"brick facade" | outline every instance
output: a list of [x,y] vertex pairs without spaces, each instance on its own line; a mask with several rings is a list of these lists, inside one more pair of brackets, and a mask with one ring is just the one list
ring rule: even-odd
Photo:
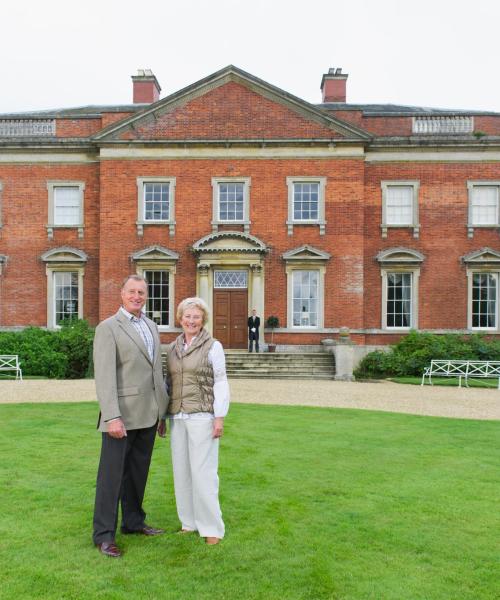
[[[256,305],[261,316],[278,315],[282,326],[274,333],[274,342],[287,345],[317,345],[325,338],[337,338],[340,327],[349,327],[356,343],[379,344],[391,343],[416,323],[417,328],[434,331],[470,331],[472,301],[469,270],[493,274],[489,286],[496,284],[494,326],[484,328],[491,334],[499,333],[500,225],[469,227],[470,182],[490,183],[491,194],[500,187],[500,115],[489,113],[459,113],[474,118],[474,132],[416,136],[412,131],[413,116],[453,118],[453,113],[406,108],[360,106],[328,102],[313,106],[231,66],[197,83],[152,104],[55,111],[56,137],[0,136],[0,327],[50,326],[52,268],[81,273],[80,312],[93,324],[116,311],[121,280],[127,273],[146,268],[170,269],[171,309],[184,297],[203,293],[212,302],[214,272],[219,268],[248,271],[248,312]],[[382,326],[388,303],[382,294],[385,272],[412,272],[412,323],[406,327]],[[418,224],[382,229],[383,184],[417,185]],[[289,223],[289,185],[324,178],[324,223]],[[138,185],[168,179],[172,196],[175,188],[175,215],[171,223],[152,223],[141,219]],[[83,187],[83,224],[51,227],[49,183],[71,186],[72,181]],[[320,273],[316,300],[318,325],[295,326],[292,316],[294,270]],[[247,182],[248,218],[232,223],[218,223],[214,215],[214,191],[219,181]],[[382,262],[381,253],[397,249],[408,254],[401,263]],[[171,316],[169,325],[162,328],[162,341],[172,340],[178,330]],[[198,252],[193,246],[211,233],[214,237]],[[478,261],[463,258],[486,248]],[[0,115],[0,122],[22,118],[14,115]],[[151,248],[151,259],[136,258]],[[311,302],[307,314],[311,320],[316,305]],[[401,298],[397,310],[410,310]]]

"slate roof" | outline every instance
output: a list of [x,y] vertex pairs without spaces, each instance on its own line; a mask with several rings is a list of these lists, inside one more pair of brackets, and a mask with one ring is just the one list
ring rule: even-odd
[[67,118],[94,118],[99,117],[104,113],[128,113],[137,112],[142,110],[151,105],[148,103],[136,103],[138,104],[116,105],[92,105],[69,108],[60,108],[37,111],[32,111],[13,113],[6,113],[0,114],[0,118],[5,119],[34,119]]
[[317,107],[328,111],[362,111],[364,115],[369,116],[435,116],[500,116],[500,114],[492,111],[486,111],[459,109],[445,109],[429,107],[421,107],[391,104],[356,104],[336,102],[326,102],[328,103],[316,104]]

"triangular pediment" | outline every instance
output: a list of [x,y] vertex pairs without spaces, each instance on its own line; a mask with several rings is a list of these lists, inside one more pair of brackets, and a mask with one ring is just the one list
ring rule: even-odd
[[465,264],[480,265],[494,264],[499,265],[500,263],[500,252],[487,247],[478,250],[470,253],[462,257],[462,260]]
[[286,262],[293,261],[326,261],[332,258],[330,254],[322,250],[318,249],[306,244],[297,248],[288,251],[283,254],[282,257]]
[[62,262],[81,263],[86,262],[88,258],[86,252],[67,246],[54,248],[42,254],[40,258],[44,262],[53,263],[57,262],[58,263]]
[[361,142],[368,140],[372,136],[355,126],[345,122],[312,105],[233,66],[228,67],[149,106],[142,111],[122,121],[112,124],[95,135],[93,139],[102,143],[125,141],[166,141],[177,142],[185,140],[215,141],[294,140],[345,140]]
[[154,245],[147,248],[138,251],[132,254],[131,258],[135,261],[177,261],[179,258],[179,254],[167,248],[163,247],[159,245]]
[[409,265],[422,263],[425,257],[421,252],[410,248],[400,247],[395,247],[383,250],[378,253],[376,257],[376,260],[383,265],[402,265],[407,264]]
[[254,236],[243,232],[227,231],[223,231],[210,234],[202,238],[193,244],[192,251],[197,254],[202,253],[222,253],[226,252],[237,253],[266,253],[268,249],[264,242]]

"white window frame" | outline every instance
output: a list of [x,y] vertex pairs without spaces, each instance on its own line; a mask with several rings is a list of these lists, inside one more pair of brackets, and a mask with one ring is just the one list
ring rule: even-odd
[[77,264],[54,264],[52,263],[47,265],[46,269],[47,281],[47,327],[50,329],[59,329],[62,327],[56,324],[56,320],[55,316],[56,312],[55,279],[55,273],[60,272],[78,272],[78,318],[82,319],[84,314],[83,309],[83,279],[85,272],[84,266]]
[[[137,177],[136,181],[138,192],[138,202],[136,226],[138,235],[143,237],[144,231],[144,226],[169,226],[169,234],[171,237],[175,235],[175,201],[176,177],[164,177],[158,176],[156,177]],[[162,183],[169,184],[169,219],[157,220],[145,219],[145,183]]]
[[[286,269],[287,281],[287,328],[292,329],[297,332],[313,332],[320,330],[324,327],[324,301],[325,277],[326,267],[325,265],[305,263],[299,264],[287,265]],[[318,286],[317,309],[317,324],[314,326],[297,326],[293,324],[293,302],[294,298],[293,291],[293,274],[297,271],[314,271],[318,273]]]
[[[326,230],[325,209],[325,192],[327,177],[317,177],[307,176],[299,177],[295,176],[286,178],[288,190],[288,218],[286,222],[288,235],[293,235],[294,226],[315,225],[319,226],[320,235],[324,235]],[[294,186],[301,183],[318,183],[318,215],[317,219],[294,219]]]
[[[159,331],[164,331],[170,329],[172,324],[173,320],[172,310],[174,309],[174,303],[172,299],[173,273],[172,275],[171,269],[162,267],[156,266],[149,268],[141,267],[142,271],[141,275],[147,279],[147,272],[159,272],[168,273],[168,287],[169,291],[168,302],[168,324],[157,324]],[[147,302],[143,308],[143,312],[146,313]],[[150,296],[148,291],[148,301]],[[148,287],[149,285],[149,279],[148,281]],[[151,319],[154,321],[154,318]]]
[[[389,268],[381,267],[382,289],[382,329],[390,331],[407,331],[418,328],[418,310],[419,282],[420,268],[399,267],[395,266]],[[409,326],[388,326],[387,321],[388,286],[388,274],[411,274],[411,317]]]
[[[211,181],[212,183],[212,198],[213,202],[212,221],[212,231],[217,233],[219,225],[243,225],[244,233],[249,233],[250,229],[249,209],[250,197],[251,177],[213,177]],[[243,183],[243,219],[239,220],[223,220],[219,218],[219,185],[225,183]]]
[[[473,238],[475,229],[482,228],[500,228],[500,180],[478,180],[476,181],[467,181],[468,197],[468,223],[467,227],[468,231],[468,237]],[[496,223],[490,224],[475,224],[473,221],[473,208],[474,190],[480,186],[497,188],[497,206]]]
[[[387,238],[388,234],[388,229],[402,229],[406,228],[413,229],[413,237],[418,240],[420,231],[419,216],[419,204],[418,200],[420,183],[418,180],[387,180],[381,181],[382,199],[382,221],[381,226],[382,238]],[[407,224],[391,224],[387,222],[387,205],[390,187],[409,187],[413,189],[412,202],[412,222]]]
[[[500,293],[500,269],[488,268],[467,268],[467,275],[468,298],[467,307],[467,326],[470,331],[489,331],[491,332],[500,330],[499,291]],[[480,274],[494,275],[496,279],[496,300],[495,315],[496,325],[493,327],[473,327],[473,314],[472,310],[473,306],[473,275]]]
[[[52,240],[54,236],[54,229],[78,229],[78,238],[83,240],[84,232],[84,200],[85,182],[81,181],[61,180],[47,180],[48,200],[48,223],[46,227],[47,229],[48,239]],[[78,188],[79,192],[79,222],[74,224],[55,224],[55,188],[67,187]]]
[[175,327],[175,281],[176,265],[170,262],[164,262],[159,260],[148,262],[146,261],[142,262],[138,261],[136,271],[140,276],[145,277],[145,271],[165,271],[169,273],[169,323],[166,325],[158,325],[159,332],[165,332],[172,331]]

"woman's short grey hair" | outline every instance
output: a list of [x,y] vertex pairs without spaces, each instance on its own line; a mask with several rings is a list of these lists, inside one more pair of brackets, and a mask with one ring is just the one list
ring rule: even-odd
[[176,314],[179,324],[181,320],[185,311],[190,308],[195,308],[199,309],[202,313],[202,325],[204,326],[207,322],[209,318],[209,310],[208,306],[204,300],[198,297],[189,297],[191,298],[186,298],[179,303]]

